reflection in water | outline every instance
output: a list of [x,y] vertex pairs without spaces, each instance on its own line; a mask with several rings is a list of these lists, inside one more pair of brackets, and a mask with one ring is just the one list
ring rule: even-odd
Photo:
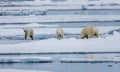
[[28,70],[26,69],[31,70],[41,70],[39,71],[44,70],[55,72],[119,72],[120,70],[119,68],[120,64],[108,63],[98,63],[94,64],[88,63],[36,63],[32,64],[33,63],[29,64],[0,64],[0,69],[24,69]]
[[[120,72],[119,66],[120,68],[120,63],[113,63],[115,62],[111,63],[61,63],[60,60],[62,58],[86,58],[86,56],[90,55],[88,54],[34,54],[36,55],[32,54],[34,55],[0,55],[0,57],[26,57],[24,56],[28,57],[28,56],[32,57],[37,56],[41,56],[48,57],[48,56],[52,58],[53,60],[53,62],[51,63],[10,63],[6,64],[8,63],[3,64],[5,63],[0,63],[0,69],[18,69],[33,70],[40,70],[56,72]],[[111,57],[118,57],[120,56],[119,52],[118,54],[116,53],[117,54],[111,53],[113,54],[89,54],[91,55],[98,59],[101,58],[105,58],[109,59],[110,58],[111,60]]]

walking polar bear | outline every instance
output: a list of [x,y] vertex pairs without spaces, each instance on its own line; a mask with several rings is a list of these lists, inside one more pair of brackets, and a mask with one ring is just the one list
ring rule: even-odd
[[94,26],[89,26],[84,28],[83,28],[81,32],[81,38],[80,36],[81,39],[88,38],[86,39],[90,38],[94,37],[94,36],[98,38],[99,36],[99,31],[98,33],[99,30]]
[[29,28],[23,28],[23,30],[25,34],[24,33],[25,37],[25,40],[28,40],[30,37],[33,41],[33,38],[34,32],[32,28],[28,27]]
[[57,39],[60,39],[58,40],[63,39],[64,34],[63,29],[59,27],[58,29],[57,27],[56,34]]

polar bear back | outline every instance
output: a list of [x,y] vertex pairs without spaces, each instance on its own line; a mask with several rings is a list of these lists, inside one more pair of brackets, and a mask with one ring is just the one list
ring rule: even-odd
[[86,38],[92,38],[94,36],[98,37],[99,36],[98,29],[94,26],[89,26],[84,28],[83,28],[81,32],[81,37],[79,37],[83,39]]

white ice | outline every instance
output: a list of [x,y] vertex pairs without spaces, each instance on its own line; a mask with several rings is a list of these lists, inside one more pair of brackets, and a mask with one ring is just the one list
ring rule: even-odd
[[51,57],[39,57],[41,56],[30,57],[24,56],[26,57],[0,57],[0,63],[45,63],[52,62],[52,61]]
[[77,39],[73,38],[60,40],[54,39],[42,40],[38,41],[26,42],[27,43],[13,44],[14,45],[8,44],[7,45],[1,44],[0,47],[0,53],[42,53],[40,52],[47,53],[52,53],[56,52],[54,53],[58,52],[56,53],[65,52],[116,52],[120,51],[120,43],[119,45],[120,41],[120,33],[116,32],[114,32],[114,34],[110,36],[108,36],[105,38],[100,38],[84,39]]
[[[27,8],[21,7],[15,7],[18,9],[24,9],[22,8],[27,9],[25,8],[30,9],[37,9],[41,10],[56,9],[82,9],[82,5],[83,5],[88,9],[120,9],[119,5],[120,4],[120,0],[99,0],[101,1],[97,0],[93,1],[83,0],[69,0],[62,2],[51,2],[51,0],[41,0],[43,1],[39,0],[34,0],[36,1],[29,1],[18,3],[20,2],[14,2],[8,3],[6,2],[1,4],[4,5],[11,5],[9,4],[18,5],[33,5],[33,6],[37,5],[40,7],[25,7]],[[109,4],[119,4],[117,6],[112,6]],[[5,8],[1,8],[1,10],[6,10],[7,7],[3,7]],[[92,4],[96,6],[88,6]],[[10,9],[12,8],[10,7],[9,7]],[[103,5],[105,6],[100,6]]]
[[78,22],[85,21],[113,21],[120,20],[120,16],[118,15],[48,15],[44,16],[1,16],[0,19],[0,23],[28,23],[43,22],[77,22],[80,21]]

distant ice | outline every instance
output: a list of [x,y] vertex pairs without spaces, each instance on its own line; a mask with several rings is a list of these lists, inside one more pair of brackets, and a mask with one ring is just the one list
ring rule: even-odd
[[91,54],[87,54],[85,58],[79,58],[81,57],[75,58],[70,57],[72,58],[61,58],[61,62],[64,63],[120,63],[120,59],[119,61],[120,57],[116,57],[111,55],[110,57],[107,57],[107,55],[105,55],[100,58],[99,59],[100,56],[99,55],[95,56]]
[[0,28],[23,28],[27,27],[40,28],[50,28],[59,27],[59,25],[55,25],[43,24],[33,23],[29,23],[31,24],[27,24],[21,25],[23,24],[19,25],[12,24],[10,25],[11,24],[5,25],[1,25]]
[[0,59],[0,63],[51,63],[52,61],[50,57],[1,57]]
[[[61,1],[53,2],[50,0],[37,0],[33,1],[27,1],[23,2],[25,1],[21,2],[17,1],[19,2],[2,2],[1,6],[8,5],[18,5],[19,6],[20,5],[24,7],[25,6],[33,6],[34,7],[29,7],[29,8],[33,9],[38,9],[38,8],[42,10],[44,9],[48,10],[46,9],[82,9],[83,4],[84,5],[86,9],[108,9],[106,8],[111,9],[120,9],[119,4],[120,6],[120,1],[118,0],[109,0],[111,1],[107,0],[96,0],[92,1],[86,0],[71,0]],[[36,6],[38,7],[34,8],[35,5]],[[16,9],[22,8],[20,7]]]
[[105,21],[119,21],[120,20],[120,16],[118,15],[48,15],[44,16],[0,16],[0,21],[1,19],[0,23],[2,24],[3,23],[12,23],[10,24],[15,23],[36,23],[34,22],[39,23],[44,23],[59,22],[83,22],[98,21],[102,21],[100,22]]

